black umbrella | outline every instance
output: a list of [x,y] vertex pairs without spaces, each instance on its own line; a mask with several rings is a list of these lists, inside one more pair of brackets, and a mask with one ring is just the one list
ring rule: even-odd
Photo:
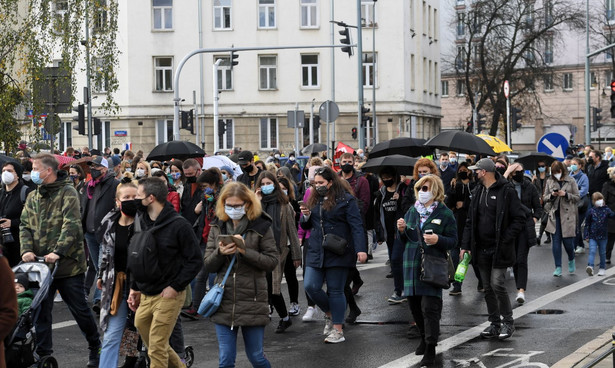
[[425,145],[434,148],[472,154],[478,154],[482,155],[495,156],[496,154],[490,146],[481,138],[469,133],[459,130],[448,130],[440,133],[425,143]]
[[21,165],[18,159],[8,156],[0,154],[0,168],[2,168],[3,167],[5,163],[9,162]]
[[425,139],[405,137],[400,137],[376,144],[369,153],[369,158],[374,158],[397,154],[412,157],[431,155],[433,152],[433,148],[424,145],[426,141]]
[[396,169],[398,174],[403,175],[413,175],[413,168],[417,161],[417,158],[410,157],[396,154],[387,156],[374,158],[369,158],[367,162],[362,166],[362,171],[375,173],[379,173],[382,168],[386,166],[391,166]]
[[315,152],[320,152],[327,151],[328,149],[327,145],[320,143],[314,143],[304,147],[301,151],[301,153],[305,155],[310,155]]
[[147,158],[148,161],[155,160],[160,161],[164,161],[172,159],[177,159],[184,160],[188,158],[193,158],[204,157],[205,153],[200,147],[193,143],[185,141],[172,141],[160,144],[151,151]]
[[547,165],[551,165],[551,163],[557,159],[552,156],[542,152],[529,152],[531,153],[524,154],[518,157],[515,161],[515,163],[521,163],[526,170],[536,170],[537,168],[538,162],[543,162]]

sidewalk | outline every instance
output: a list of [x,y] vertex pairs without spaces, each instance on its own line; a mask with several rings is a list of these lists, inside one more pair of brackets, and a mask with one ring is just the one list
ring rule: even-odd
[[[552,368],[568,368],[575,367],[582,368],[594,360],[613,347],[613,333],[615,333],[615,326],[606,331],[595,339],[589,342],[568,356],[553,365]],[[613,368],[613,354],[608,354],[610,355],[595,365],[596,368]]]

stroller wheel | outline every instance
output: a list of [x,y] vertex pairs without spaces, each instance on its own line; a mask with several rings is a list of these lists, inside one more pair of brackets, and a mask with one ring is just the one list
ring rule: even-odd
[[39,361],[38,366],[38,368],[58,368],[58,364],[56,359],[52,356],[45,356]]
[[194,361],[194,354],[193,347],[191,346],[186,346],[185,349],[185,361],[187,368],[189,368],[193,365]]

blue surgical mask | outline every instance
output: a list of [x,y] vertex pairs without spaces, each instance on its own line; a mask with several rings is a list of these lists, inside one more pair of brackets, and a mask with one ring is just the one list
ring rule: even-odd
[[261,192],[266,195],[273,193],[274,189],[275,189],[274,184],[267,184],[269,185],[265,185],[261,186]]
[[222,178],[224,182],[228,180],[228,176],[226,174],[222,174]]
[[233,220],[240,220],[245,214],[245,206],[243,206],[237,209],[232,207],[228,206],[225,205],[225,213]]
[[31,174],[31,176],[32,182],[36,184],[36,185],[40,185],[43,184],[44,178],[43,180],[40,176],[40,172],[36,171],[32,171]]
[[573,163],[570,167],[570,168],[572,172],[576,172],[578,170],[578,166],[574,164]]
[[206,187],[204,190],[204,192],[206,195],[210,195],[214,194],[214,189],[210,187]]
[[288,195],[288,190],[284,189],[285,190],[281,190],[283,191],[285,195]]
[[541,174],[542,173],[546,171],[546,167],[539,167],[538,170]]
[[171,175],[172,179],[176,180],[180,179],[181,175],[181,173],[177,172],[173,173],[171,173]]

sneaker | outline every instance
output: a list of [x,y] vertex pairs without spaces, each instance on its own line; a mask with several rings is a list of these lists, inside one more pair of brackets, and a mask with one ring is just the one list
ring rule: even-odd
[[390,264],[390,260],[388,259],[385,263],[386,266],[389,266]]
[[87,367],[98,367],[99,365],[101,347],[100,346],[95,348],[90,348],[89,357],[87,365]]
[[302,318],[303,323],[304,322],[308,322],[316,320],[315,319],[316,310],[314,307],[310,306],[309,305],[306,311],[306,312]]
[[298,316],[300,313],[301,309],[298,303],[291,303],[290,306],[288,314],[291,316]]
[[500,332],[500,327],[501,326],[492,324],[484,330],[480,335],[483,338],[488,339],[493,338],[499,336]]
[[394,273],[390,272],[386,275],[386,278],[393,278],[393,274]]
[[269,305],[269,312],[268,316],[270,321],[271,321],[274,310],[274,307],[271,305]]
[[606,262],[606,264],[611,264],[611,260],[609,259],[607,259]]
[[55,297],[54,298],[54,303],[58,303],[63,302],[63,300],[59,292],[57,292]]
[[575,254],[581,254],[585,253],[585,249],[582,247],[577,246],[575,250]]
[[351,324],[355,324],[356,322],[357,317],[362,313],[360,309],[358,307],[355,309],[351,309],[348,315],[345,320],[345,322]]
[[290,318],[288,320],[280,319],[279,323],[275,331],[275,333],[282,333],[293,324]]
[[326,315],[325,316],[325,326],[323,330],[323,335],[329,336],[328,335],[334,330],[333,326],[333,323],[330,317]]
[[397,295],[395,292],[393,295],[386,300],[391,304],[398,304],[402,303],[406,301],[406,298],[401,295]]
[[551,242],[551,238],[552,237],[548,236],[544,243],[546,244],[550,244]]
[[597,274],[599,276],[605,276],[606,270],[601,268],[601,270],[600,268]]
[[593,276],[594,272],[593,267],[588,265],[586,268],[586,273],[587,271],[588,276]]
[[478,284],[480,285],[477,285],[477,291],[483,293],[485,292],[485,290],[482,284]]
[[340,343],[345,341],[343,331],[340,331],[336,329],[333,329],[327,336],[324,341],[326,342],[324,343]]
[[513,324],[505,323],[501,325],[500,332],[497,339],[502,340],[503,340],[511,337],[513,334],[515,330]]
[[455,284],[457,285],[454,285],[452,290],[448,293],[450,294],[448,295],[457,296],[462,294],[461,288],[461,285]]
[[509,272],[509,277],[512,279],[514,279],[514,271],[512,267],[508,267],[507,270],[508,274]]
[[576,266],[574,258],[573,260],[569,261],[568,264],[568,270],[570,274],[573,274],[576,270]]
[[100,301],[95,301],[92,307],[93,312],[97,314],[98,315],[100,315],[101,306],[100,305]]
[[421,338],[421,335],[419,330],[416,324],[410,324],[410,325],[407,332],[407,336],[409,339],[420,338]]
[[180,314],[183,317],[193,320],[198,320],[200,317],[197,311],[193,306],[189,308],[181,311]]
[[361,280],[357,283],[353,283],[352,292],[353,295],[357,295],[359,290],[364,283],[364,282],[365,281]]
[[519,291],[517,295],[516,300],[519,304],[524,304],[525,300],[525,295],[523,291]]
[[562,273],[562,271],[561,267],[556,267],[555,271],[553,272],[553,276],[556,277],[561,277]]

